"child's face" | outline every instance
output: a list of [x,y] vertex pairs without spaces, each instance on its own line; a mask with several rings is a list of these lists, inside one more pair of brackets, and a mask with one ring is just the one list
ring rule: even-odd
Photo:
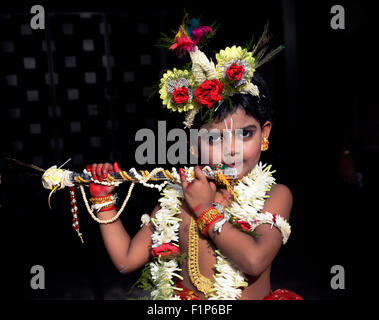
[[[266,122],[262,128],[259,123],[254,117],[246,115],[244,109],[238,108],[235,112],[230,114],[223,120],[219,122],[212,122],[209,126],[206,124],[199,129],[207,129],[210,134],[199,137],[199,148],[202,161],[204,161],[212,167],[221,162],[237,169],[239,179],[251,171],[259,161],[261,153],[261,142],[263,137],[268,138],[271,128],[271,122]],[[207,154],[210,160],[207,161]],[[231,129],[231,134],[227,131]]]

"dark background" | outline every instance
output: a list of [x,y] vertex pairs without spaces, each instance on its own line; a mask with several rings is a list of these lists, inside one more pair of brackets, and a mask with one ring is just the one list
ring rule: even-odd
[[[5,277],[11,283],[9,295],[24,299],[126,299],[144,295],[139,289],[129,294],[130,287],[139,276],[139,271],[127,276],[118,273],[105,251],[97,223],[90,218],[80,200],[79,211],[80,228],[85,240],[84,246],[72,229],[68,189],[59,191],[52,198],[52,211],[48,207],[47,200],[49,192],[42,187],[40,177],[26,174],[34,171],[19,168],[4,158],[11,157],[45,168],[73,159],[64,167],[79,172],[89,163],[117,161],[124,170],[133,167],[147,170],[163,164],[139,166],[135,163],[134,152],[139,143],[134,141],[135,132],[141,128],[157,129],[157,120],[168,120],[167,130],[180,126],[183,119],[174,117],[162,109],[158,94],[147,100],[163,71],[188,62],[157,46],[161,32],[176,30],[182,20],[184,6],[194,18],[202,14],[204,24],[219,22],[221,26],[205,52],[210,56],[226,46],[243,45],[261,34],[265,22],[269,19],[273,47],[283,43],[286,48],[279,56],[259,70],[268,83],[273,99],[275,118],[269,149],[263,160],[273,164],[278,182],[289,186],[294,195],[294,205],[290,220],[292,231],[288,244],[283,247],[272,266],[272,289],[283,287],[296,291],[306,299],[346,299],[379,296],[371,291],[376,285],[376,224],[377,210],[373,205],[379,150],[377,88],[374,42],[377,30],[371,5],[353,1],[340,1],[346,12],[345,30],[333,30],[330,26],[332,2],[312,3],[284,1],[254,1],[233,5],[160,3],[156,6],[121,4],[115,2],[79,4],[66,2],[62,5],[40,2],[46,13],[46,30],[32,30],[29,25],[31,17],[30,8],[37,3],[1,5],[0,24],[1,160],[1,206],[3,245],[2,265],[8,270]],[[138,231],[141,215],[152,210],[159,196],[158,192],[137,185],[121,219],[131,235]],[[42,265],[45,270],[45,290],[32,290],[30,285],[32,265]],[[332,265],[342,265],[345,270],[345,290],[333,290],[330,285]],[[123,185],[117,191],[122,200],[129,186]]]

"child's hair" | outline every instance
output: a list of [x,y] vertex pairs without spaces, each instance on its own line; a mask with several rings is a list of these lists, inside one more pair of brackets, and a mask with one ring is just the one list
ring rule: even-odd
[[[265,82],[261,76],[255,72],[252,81],[259,89],[259,97],[248,94],[236,94],[230,97],[230,99],[222,102],[215,113],[213,120],[217,122],[221,121],[227,117],[231,113],[237,110],[237,108],[241,108],[249,115],[253,117],[260,123],[261,128],[266,121],[272,121],[272,110],[271,101],[269,97],[268,90]],[[200,114],[198,113],[195,118],[193,123],[192,128],[199,129],[202,125],[206,123],[207,119],[201,120]]]

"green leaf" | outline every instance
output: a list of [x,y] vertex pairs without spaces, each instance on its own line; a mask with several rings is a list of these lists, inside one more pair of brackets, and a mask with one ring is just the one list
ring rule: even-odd
[[131,288],[128,293],[128,295],[131,293],[135,286],[141,288],[146,291],[152,291],[153,289],[153,284],[151,274],[151,269],[150,262],[148,262],[144,267],[142,270],[140,278],[135,282]]

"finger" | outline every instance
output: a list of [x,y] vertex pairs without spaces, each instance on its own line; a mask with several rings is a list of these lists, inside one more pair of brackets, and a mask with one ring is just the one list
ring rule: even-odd
[[96,176],[97,176],[99,181],[102,181],[102,169],[104,165],[104,164],[101,163],[97,165],[96,170]]
[[96,172],[97,164],[95,163],[96,164],[92,164],[91,171],[92,176],[94,180],[98,180],[97,177]]
[[200,166],[195,166],[195,178],[199,180],[205,182],[203,181],[207,181],[207,179]]
[[182,184],[182,186],[184,190],[188,188],[188,183],[186,179],[186,175],[183,169],[181,168],[179,168],[180,177]]
[[113,167],[115,172],[121,172],[122,170],[120,168],[118,163],[116,162],[115,161]]
[[102,178],[105,179],[108,175],[108,174],[113,172],[113,165],[109,163],[107,163],[103,165],[102,172]]

